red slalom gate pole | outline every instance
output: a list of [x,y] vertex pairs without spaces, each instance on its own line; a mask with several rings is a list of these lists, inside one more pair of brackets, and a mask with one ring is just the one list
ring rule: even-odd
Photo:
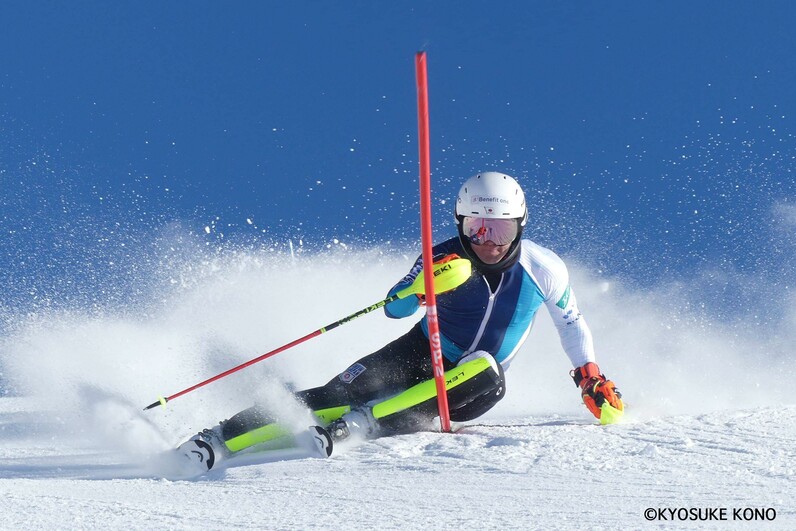
[[[418,100],[420,191],[422,257],[425,270],[431,271],[433,262],[430,180],[430,156],[427,65],[426,52],[417,52],[416,57],[416,73]],[[442,432],[450,432],[450,418],[443,363],[433,274],[424,274],[426,313],[434,376],[436,384],[440,425]]]

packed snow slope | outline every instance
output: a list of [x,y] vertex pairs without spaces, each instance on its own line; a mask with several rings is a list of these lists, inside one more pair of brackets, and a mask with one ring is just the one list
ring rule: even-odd
[[[638,292],[615,279],[597,277],[570,262],[573,287],[594,334],[599,364],[625,395],[628,410],[625,424],[600,427],[582,406],[554,328],[544,312],[507,374],[507,397],[482,419],[458,426],[455,434],[429,432],[339,445],[333,458],[282,461],[232,469],[194,481],[173,481],[160,477],[154,458],[196,432],[257,401],[268,403],[287,424],[306,425],[309,418],[289,398],[288,389],[323,384],[356,359],[409,329],[416,319],[392,321],[373,313],[149,412],[141,411],[147,404],[281,345],[380,300],[411,264],[414,255],[341,247],[320,253],[280,254],[262,250],[219,252],[164,266],[165,277],[125,308],[44,308],[23,312],[4,311],[0,385],[0,528],[225,529],[240,527],[269,529],[354,528],[602,529],[663,527],[765,529],[795,529],[796,410],[788,377],[796,320],[790,300],[772,327],[746,321],[720,322],[701,305],[698,278]],[[678,509],[700,509],[713,520],[678,520]],[[735,519],[733,510],[759,509],[737,515],[758,517],[754,523]]]

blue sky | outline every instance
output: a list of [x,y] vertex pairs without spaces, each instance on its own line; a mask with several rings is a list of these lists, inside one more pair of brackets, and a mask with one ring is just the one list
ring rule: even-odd
[[427,50],[429,63],[434,212],[439,239],[453,234],[450,199],[467,176],[486,168],[514,174],[526,188],[532,210],[527,236],[597,271],[642,285],[714,270],[733,275],[760,275],[783,286],[792,280],[796,152],[795,41],[796,3],[784,1],[742,2],[482,2],[4,2],[0,4],[0,232],[4,241],[0,264],[7,305],[22,304],[28,297],[67,298],[72,290],[95,290],[126,278],[134,284],[145,262],[149,270],[182,236],[211,245],[279,246],[289,239],[319,248],[335,238],[348,243],[411,246],[419,233],[417,207],[417,163],[414,53]]

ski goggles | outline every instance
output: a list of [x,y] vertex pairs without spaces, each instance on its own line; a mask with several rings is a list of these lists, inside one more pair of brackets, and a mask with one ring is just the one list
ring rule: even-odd
[[497,219],[473,217],[469,217],[465,216],[462,223],[463,233],[469,240],[472,244],[481,245],[491,240],[495,245],[506,245],[514,241],[518,234],[518,224],[516,219]]

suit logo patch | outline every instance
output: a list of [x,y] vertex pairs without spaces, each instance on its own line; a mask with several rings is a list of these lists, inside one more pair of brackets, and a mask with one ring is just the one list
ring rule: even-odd
[[345,371],[339,375],[340,380],[344,383],[348,384],[352,382],[352,381],[366,370],[365,366],[359,363],[355,363],[355,364],[351,366]]

